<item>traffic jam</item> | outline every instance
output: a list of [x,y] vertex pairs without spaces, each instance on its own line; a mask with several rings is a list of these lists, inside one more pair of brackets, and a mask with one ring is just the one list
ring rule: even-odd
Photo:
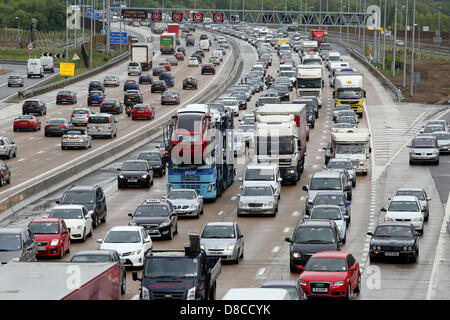
[[[237,24],[169,24],[153,31],[138,23],[129,26],[156,35],[153,44],[138,41],[131,46],[131,58],[118,73],[91,80],[83,91],[70,88],[61,88],[53,99],[70,116],[46,116],[50,104],[38,96],[23,101],[21,114],[12,120],[14,139],[5,135],[0,138],[0,187],[15,187],[15,178],[7,162],[20,156],[30,144],[55,142],[62,153],[101,151],[104,145],[134,133],[134,129],[152,122],[162,124],[158,115],[171,114],[151,146],[120,162],[114,160],[108,167],[113,176],[108,187],[99,183],[65,185],[49,212],[27,220],[26,225],[0,225],[0,280],[7,285],[0,293],[0,299],[32,299],[29,293],[16,293],[27,287],[47,288],[43,299],[230,300],[307,300],[315,298],[357,299],[363,289],[360,255],[347,250],[348,244],[359,239],[347,237],[360,210],[352,210],[352,201],[362,196],[358,186],[370,173],[372,165],[372,138],[365,115],[366,100],[371,94],[365,87],[365,76],[335,45],[327,41],[325,30],[300,31],[296,26],[273,29]],[[419,240],[426,231],[431,199],[424,188],[411,186],[399,189],[380,210],[384,220],[369,233],[369,259],[371,263],[388,260],[395,265],[418,263]],[[297,223],[282,231],[286,254],[277,263],[290,272],[290,279],[273,278],[255,286],[220,288],[222,278],[226,272],[239,273],[240,268],[253,253],[248,248],[254,241],[246,231],[252,219],[264,219],[265,224],[275,224],[287,214],[282,208],[289,201],[287,191],[298,195],[293,205]],[[409,165],[427,163],[439,165],[440,155],[450,150],[450,127],[446,120],[430,120],[409,143]],[[234,41],[250,46],[256,62],[244,67],[238,81],[225,89],[219,97],[206,103],[195,103],[201,98],[200,91],[213,83],[228,65],[235,50]],[[69,264],[84,271],[79,288],[62,288]],[[120,213],[120,223],[108,213],[129,201],[126,197],[113,202],[110,189],[132,194],[127,211]],[[327,136],[318,152],[321,166],[308,163],[319,136]],[[24,280],[20,276],[32,271],[43,276]],[[327,127],[321,121],[328,113],[332,116]],[[94,299],[89,292],[101,288]],[[216,215],[216,207],[225,208]]]

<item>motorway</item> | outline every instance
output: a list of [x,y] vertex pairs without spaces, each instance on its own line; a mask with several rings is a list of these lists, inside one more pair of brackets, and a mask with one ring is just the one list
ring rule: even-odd
[[[343,250],[351,252],[358,261],[363,271],[361,293],[354,299],[446,299],[450,291],[449,274],[449,235],[441,232],[449,188],[450,156],[442,156],[440,166],[408,166],[408,150],[406,146],[426,120],[442,116],[450,122],[446,107],[415,104],[395,104],[388,90],[358,62],[341,50],[345,60],[365,74],[365,87],[367,95],[365,116],[360,121],[359,127],[368,127],[371,132],[372,142],[371,165],[367,176],[358,176],[357,186],[353,189],[352,218]],[[283,238],[291,236],[296,224],[302,219],[306,194],[300,187],[307,184],[312,173],[321,169],[324,164],[324,149],[330,138],[330,129],[333,125],[331,114],[333,107],[332,92],[328,85],[328,77],[325,71],[324,102],[314,129],[310,130],[305,170],[297,186],[283,186],[278,215],[274,217],[236,217],[236,208],[239,190],[238,177],[242,176],[245,166],[245,156],[237,158],[235,183],[215,202],[206,204],[204,214],[200,219],[179,220],[179,233],[170,241],[153,241],[154,249],[181,249],[188,240],[188,231],[199,230],[207,223],[213,221],[236,221],[244,235],[245,243],[245,255],[238,265],[224,265],[217,284],[217,299],[221,298],[231,287],[258,287],[267,280],[297,279],[298,275],[289,272],[289,247]],[[384,219],[379,210],[399,187],[424,187],[431,198],[430,217],[420,241],[420,255],[417,264],[401,264],[397,262],[386,262],[368,263],[368,232]],[[72,243],[71,254],[65,256],[64,260],[69,260],[72,254],[81,250],[99,248],[96,239],[103,238],[111,227],[128,224],[128,216],[144,199],[157,198],[166,195],[167,176],[156,178],[151,190],[133,189],[117,189],[116,170],[126,159],[136,159],[140,151],[154,148],[155,142],[151,141],[144,146],[75,181],[76,185],[102,184],[107,198],[108,221],[93,231],[93,236],[84,243]],[[19,144],[18,159],[10,161],[13,168],[13,186],[31,175],[24,169],[33,167],[33,176],[43,175],[63,163],[84,155],[83,151],[60,151],[58,138],[43,138],[43,133],[23,133],[15,137],[11,128],[11,119],[1,119],[0,124]],[[31,204],[0,223],[2,226],[28,223],[33,218],[46,216],[64,190],[67,186]],[[177,66],[175,72],[178,80],[187,74],[195,73],[200,83],[199,92],[191,91],[182,96],[182,102],[195,102],[195,96],[208,88],[205,83],[216,81],[212,76],[197,76],[198,70]],[[257,59],[256,51],[247,43],[237,39],[244,61],[243,75],[248,72]],[[120,119],[119,138],[135,129],[143,127],[146,123],[132,122],[124,117]],[[152,95],[146,92],[144,102],[157,105],[157,122],[164,112],[173,113],[174,107],[160,107],[157,99],[160,95]],[[55,106],[53,102],[49,109],[49,116],[67,116],[74,106]],[[127,277],[127,292],[123,298],[132,299],[139,291],[138,282],[133,282],[129,271]],[[122,80],[127,78],[125,63],[111,69],[106,73],[117,74]],[[87,80],[72,86],[79,92],[79,97],[86,93]],[[92,152],[100,152],[102,146],[111,141],[94,140]],[[275,77],[279,59],[274,55],[273,65],[267,72]],[[121,90],[107,89],[107,95],[121,98]],[[220,67],[217,77],[226,76],[226,61]],[[246,113],[251,112],[259,93],[253,96]],[[55,93],[42,97],[48,101],[54,101]],[[45,139],[45,143],[36,143],[38,138]],[[3,189],[0,195],[7,194],[8,189]],[[294,90],[291,94],[291,101],[295,96]],[[226,59],[232,57],[228,52]],[[101,79],[103,75],[95,77]]]

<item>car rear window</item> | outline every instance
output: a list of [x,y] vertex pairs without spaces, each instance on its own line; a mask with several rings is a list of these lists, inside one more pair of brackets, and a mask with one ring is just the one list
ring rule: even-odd
[[65,120],[51,120],[47,123],[50,125],[63,125],[65,124]]
[[102,94],[102,92],[98,91],[91,91],[90,94],[90,96],[101,96]]
[[139,63],[135,62],[131,62],[130,64],[129,62],[129,66],[137,67],[136,66],[138,67],[139,65]]
[[89,117],[89,123],[96,123],[98,124],[109,123],[109,117],[101,116],[91,116],[93,117]]
[[26,106],[32,106],[39,105],[39,101],[25,101],[24,104]]
[[89,110],[74,110],[73,113],[76,114],[88,114],[89,112]]

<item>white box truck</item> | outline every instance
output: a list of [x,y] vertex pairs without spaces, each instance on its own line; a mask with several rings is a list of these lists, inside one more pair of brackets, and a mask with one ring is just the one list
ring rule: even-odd
[[210,50],[210,46],[211,44],[209,39],[203,39],[202,41],[201,39],[199,45],[201,50],[205,51],[209,51]]
[[151,69],[152,67],[152,48],[147,44],[141,44],[139,45],[132,45],[131,50],[131,61],[134,62],[139,62],[141,65],[142,71],[146,71]]
[[323,73],[322,66],[314,65],[300,65],[296,67],[297,87],[297,97],[313,96],[317,97],[318,101],[319,109],[322,105],[322,93],[324,84],[323,77]]

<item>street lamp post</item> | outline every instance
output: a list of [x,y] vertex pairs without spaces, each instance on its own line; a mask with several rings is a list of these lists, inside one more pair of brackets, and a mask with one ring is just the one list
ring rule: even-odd
[[386,46],[386,0],[385,0],[384,7],[384,24],[383,41],[383,71],[385,68],[385,64]]
[[69,10],[68,0],[66,0],[66,48],[65,53],[66,51],[65,58],[66,63],[68,60],[68,8]]
[[411,63],[411,75],[410,77],[411,83],[410,94],[412,98],[414,91],[414,76],[413,78],[414,70],[414,49],[415,31],[414,33],[415,27],[415,8],[416,0],[414,0],[413,3],[413,15],[412,28],[413,26],[412,33],[412,44]]
[[395,77],[395,71],[396,65],[395,67],[396,61],[396,49],[397,31],[397,10],[398,12],[397,5],[397,0],[395,2],[395,9],[394,28],[394,35],[393,54],[393,58],[392,73],[392,77]]
[[407,50],[407,45],[406,47],[407,39],[407,34],[408,16],[408,0],[406,0],[405,22],[404,41],[404,52],[403,71],[403,88],[407,87],[406,86],[406,68]]
[[18,45],[20,46],[21,41],[20,38],[20,19],[19,17],[15,17],[15,18],[18,22],[18,28],[17,26],[18,30]]
[[[347,21],[347,43],[349,40],[349,24]],[[348,0],[347,12],[349,15],[350,11],[350,0]],[[348,14],[347,19],[349,16]]]
[[342,24],[343,18],[342,14],[343,8],[343,3],[342,1],[344,0],[341,0],[341,12],[340,19],[341,17],[340,21],[339,26],[340,24],[340,35],[339,37],[341,41],[342,39]]

